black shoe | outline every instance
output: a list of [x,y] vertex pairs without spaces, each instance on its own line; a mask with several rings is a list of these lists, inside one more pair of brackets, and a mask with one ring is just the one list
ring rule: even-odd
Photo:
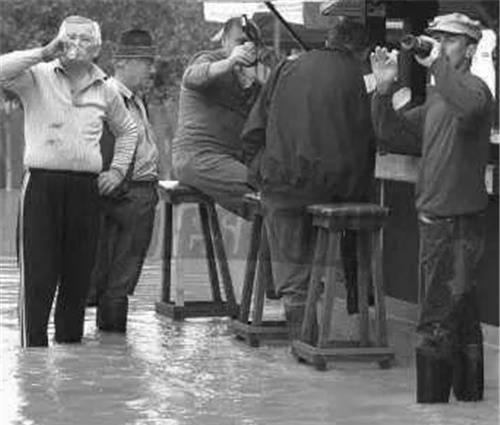
[[459,350],[454,359],[453,382],[453,392],[457,400],[462,401],[479,401],[483,399],[484,389],[484,369],[483,348],[482,344],[469,344]]
[[128,307],[128,297],[123,297],[115,299],[110,299],[102,296],[98,303],[97,314],[97,326],[100,331],[125,333],[126,331]]
[[417,403],[448,403],[452,382],[453,369],[451,360],[449,356],[444,356],[432,348],[422,347],[417,347],[416,353],[417,389]]

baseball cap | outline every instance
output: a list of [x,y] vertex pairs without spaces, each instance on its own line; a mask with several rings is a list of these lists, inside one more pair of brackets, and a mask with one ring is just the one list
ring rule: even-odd
[[453,34],[467,35],[478,43],[482,36],[481,28],[481,24],[478,20],[473,20],[466,15],[461,13],[450,13],[452,14],[441,15],[434,18],[430,23],[426,31],[428,33],[441,32]]

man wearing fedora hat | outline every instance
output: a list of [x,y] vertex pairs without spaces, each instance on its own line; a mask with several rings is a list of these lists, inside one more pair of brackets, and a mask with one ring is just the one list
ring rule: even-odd
[[[138,129],[137,145],[133,160],[129,168],[124,183],[109,195],[101,197],[101,222],[98,249],[92,277],[92,289],[95,293],[90,293],[90,298],[94,297],[97,304],[97,324],[100,331],[125,332],[126,328],[128,305],[128,296],[134,293],[151,238],[157,201],[156,184],[158,178],[159,156],[154,133],[148,118],[146,106],[139,95],[148,83],[154,66],[155,52],[151,35],[146,30],[134,29],[123,33],[114,56],[115,76],[109,79],[109,83],[122,97]],[[101,140],[105,168],[112,159],[114,139],[111,132],[105,131]]]
[[492,118],[492,97],[486,84],[470,72],[471,61],[481,36],[480,23],[459,12],[436,17],[430,24],[428,30],[430,36],[420,36],[423,42],[430,43],[431,50],[427,57],[414,56],[420,64],[428,68],[434,82],[428,89],[426,103],[402,113],[395,112],[391,104],[391,97],[397,74],[397,55],[379,47],[371,55],[372,66],[377,84],[377,91],[372,100],[374,126],[379,138],[395,146],[404,142],[421,148],[422,155],[416,189],[416,206],[418,214],[420,234],[420,275],[425,291],[417,330],[419,341],[416,351],[417,373],[417,401],[423,403],[448,402],[451,387],[458,400],[467,401],[481,400],[483,396],[483,340],[476,298],[476,284],[485,241],[484,214],[488,201],[484,178],[487,161]]

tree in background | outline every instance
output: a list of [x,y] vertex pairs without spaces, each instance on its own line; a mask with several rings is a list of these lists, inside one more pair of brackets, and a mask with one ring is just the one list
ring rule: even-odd
[[11,0],[0,2],[0,52],[5,52],[43,45],[52,39],[56,34],[60,24],[64,17],[75,14],[86,16],[100,23],[102,32],[103,44],[99,65],[107,71],[111,71],[110,57],[121,32],[132,28],[141,27],[151,31],[158,46],[158,52],[162,59],[159,76],[156,80],[157,85],[163,85],[158,94],[176,97],[183,70],[190,56],[197,51],[210,47],[210,38],[217,29],[217,25],[204,22],[201,3],[190,0]]
[[[170,162],[170,148],[177,121],[177,96],[183,71],[191,55],[200,50],[211,47],[210,37],[218,30],[218,25],[204,21],[202,3],[192,0],[14,0],[0,1],[0,53],[44,45],[56,36],[60,24],[66,16],[78,14],[96,20],[101,26],[103,45],[98,63],[107,73],[112,71],[111,54],[121,33],[126,30],[140,27],[148,30],[152,33],[158,48],[159,59],[157,67],[157,74],[147,95],[150,105],[150,116],[158,138],[161,161],[160,167],[163,178],[169,178]],[[21,183],[23,141],[22,114],[14,97],[7,93],[6,102],[0,98],[0,119],[4,125],[0,125],[0,187],[4,187],[10,180],[15,187]]]

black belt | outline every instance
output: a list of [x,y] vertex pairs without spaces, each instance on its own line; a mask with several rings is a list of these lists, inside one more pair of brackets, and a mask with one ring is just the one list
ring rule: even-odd
[[83,171],[63,170],[49,169],[37,168],[33,168],[29,167],[29,172],[34,175],[41,174],[47,174],[72,176],[92,178],[96,178],[98,175],[98,173],[92,172]]
[[155,180],[148,180],[146,181],[129,181],[128,184],[131,187],[156,187],[158,182]]

